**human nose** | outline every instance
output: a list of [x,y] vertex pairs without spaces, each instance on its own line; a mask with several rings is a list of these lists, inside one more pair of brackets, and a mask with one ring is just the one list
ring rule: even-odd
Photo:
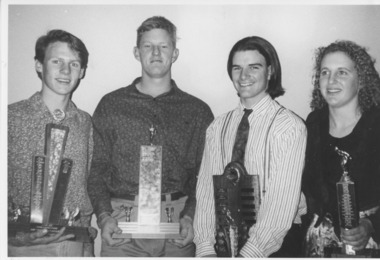
[[328,80],[328,81],[330,84],[335,82],[337,77],[336,73],[330,73]]
[[243,68],[241,71],[240,78],[243,80],[247,78],[249,78],[250,74],[249,73],[249,69],[247,68]]
[[61,72],[65,74],[69,74],[70,72],[70,65],[68,63],[64,62],[63,62],[61,66]]
[[153,46],[153,54],[155,55],[159,55],[160,54],[160,50],[159,46]]

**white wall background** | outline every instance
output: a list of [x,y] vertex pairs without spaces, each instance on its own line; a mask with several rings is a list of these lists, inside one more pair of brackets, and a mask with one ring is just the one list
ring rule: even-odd
[[[283,71],[283,84],[286,89],[285,96],[276,99],[305,119],[310,110],[311,78],[313,62],[313,54],[316,47],[329,44],[337,39],[348,39],[368,47],[371,55],[380,60],[380,5],[368,4],[343,5],[247,4],[155,4],[111,4],[93,5],[87,4],[53,4],[8,4],[8,57],[4,57],[3,68],[8,67],[8,85],[1,88],[8,88],[8,104],[28,98],[42,87],[34,68],[34,44],[38,37],[51,29],[65,29],[83,40],[90,52],[89,63],[86,76],[72,97],[78,107],[92,114],[102,96],[109,92],[128,85],[136,77],[140,75],[140,65],[133,57],[132,51],[136,41],[136,28],[147,18],[154,15],[165,16],[178,27],[180,57],[173,66],[173,77],[181,89],[200,98],[208,103],[216,116],[234,108],[239,102],[226,70],[226,65],[228,54],[234,43],[246,36],[258,35],[270,41],[278,51]],[[96,254],[99,255],[100,246],[98,238]]]

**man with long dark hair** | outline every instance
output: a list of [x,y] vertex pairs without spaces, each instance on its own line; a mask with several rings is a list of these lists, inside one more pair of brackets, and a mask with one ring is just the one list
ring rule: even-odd
[[[235,44],[230,52],[227,65],[228,73],[240,99],[237,108],[215,119],[207,131],[205,149],[198,180],[196,197],[197,203],[194,226],[195,232],[196,256],[219,256],[221,251],[235,251],[235,256],[252,257],[266,257],[270,256],[289,257],[299,256],[301,247],[301,237],[297,240],[293,236],[300,235],[300,215],[305,213],[306,208],[304,202],[301,198],[301,179],[306,141],[306,129],[302,120],[292,112],[273,100],[285,92],[281,84],[281,66],[276,52],[273,46],[263,38],[253,36],[242,39]],[[219,187],[214,187],[213,182],[215,176],[222,175],[224,171],[237,172],[244,168],[248,175],[257,177],[256,185],[258,194],[253,205],[258,207],[254,209],[256,216],[249,212],[248,218],[255,218],[248,227],[247,235],[239,226],[236,233],[220,224],[220,216],[215,217],[215,211],[232,211],[240,201],[231,202],[226,192],[222,203],[216,203],[214,199],[214,192],[219,194]],[[246,136],[244,142],[241,142],[240,126],[246,120]],[[230,180],[239,180],[241,175],[236,176],[232,174]],[[228,218],[229,223],[236,221],[231,214]],[[240,150],[243,143],[245,152],[234,152]],[[235,169],[230,169],[231,164],[239,166]],[[238,238],[233,238],[239,231]],[[236,250],[229,249],[236,246]],[[278,253],[272,254],[281,249]]]

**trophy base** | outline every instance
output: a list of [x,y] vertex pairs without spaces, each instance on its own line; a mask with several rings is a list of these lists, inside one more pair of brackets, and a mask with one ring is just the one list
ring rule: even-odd
[[179,223],[161,223],[158,225],[142,225],[135,222],[119,222],[118,225],[121,230],[122,228],[122,234],[114,234],[112,238],[119,238],[148,239],[181,239],[180,232]]
[[[18,232],[32,232],[43,229],[47,229],[48,230],[48,234],[46,235],[52,235],[58,232],[63,226],[56,225],[50,226],[44,226],[41,224],[32,223],[28,224],[20,223],[14,223],[10,222],[9,224],[8,222],[8,237],[15,237]],[[66,226],[65,229],[63,236],[64,235],[74,234],[76,236],[73,238],[68,240],[73,241],[81,242],[85,243],[92,242],[93,240],[91,236],[87,227]]]
[[333,258],[379,258],[380,256],[380,250],[370,249],[363,249],[358,251],[357,250],[355,255],[351,255],[345,254],[342,252],[342,248],[338,247],[330,248],[331,247],[327,247],[323,249],[325,253],[324,257]]

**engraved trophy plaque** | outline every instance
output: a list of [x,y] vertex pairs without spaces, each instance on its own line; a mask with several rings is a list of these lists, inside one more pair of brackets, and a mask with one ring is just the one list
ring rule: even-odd
[[213,175],[216,222],[216,243],[214,247],[218,257],[236,257],[248,238],[248,232],[250,227],[255,223],[260,203],[260,199],[259,180],[257,175],[248,175],[244,166],[238,162],[230,162],[225,168],[223,175]]
[[57,232],[66,225],[65,234],[76,234],[72,240],[85,242],[89,242],[90,238],[87,227],[77,227],[71,226],[74,219],[80,213],[78,208],[73,212],[69,212],[63,205],[71,172],[73,161],[67,158],[63,158],[64,151],[69,131],[69,127],[60,124],[48,123],[45,129],[45,155],[33,155],[32,162],[31,190],[30,213],[30,223],[17,222],[17,218],[13,221],[8,223],[8,236],[14,236],[18,232],[24,232],[35,231],[39,229],[46,229],[51,233]]
[[113,235],[114,238],[135,238],[158,239],[176,239],[180,238],[180,232],[179,223],[173,223],[171,218],[173,213],[168,211],[166,213],[168,218],[165,223],[161,221],[161,191],[162,169],[162,146],[153,145],[153,139],[156,133],[156,129],[153,125],[150,129],[150,141],[151,145],[142,145],[140,149],[140,163],[139,184],[138,211],[137,222],[130,222],[130,213],[132,209],[126,209],[126,222],[120,222],[119,220],[118,226],[122,229],[122,233]]

